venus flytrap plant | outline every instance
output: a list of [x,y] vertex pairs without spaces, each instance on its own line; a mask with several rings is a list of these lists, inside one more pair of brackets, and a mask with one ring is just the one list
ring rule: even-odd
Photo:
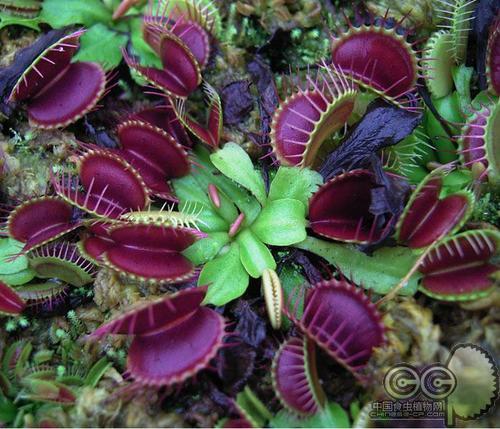
[[66,284],[58,281],[50,280],[45,282],[33,282],[16,288],[16,292],[26,301],[26,314],[39,317],[46,317],[51,315],[64,313],[67,309],[67,302],[70,287]]
[[433,298],[449,301],[459,301],[476,299],[488,295],[492,290],[494,283],[492,276],[499,268],[493,258],[498,252],[498,233],[495,229],[490,231],[472,230],[455,234],[465,223],[472,212],[475,199],[470,191],[443,192],[443,171],[437,170],[423,180],[411,197],[404,212],[397,225],[396,236],[398,240],[413,250],[415,257],[414,263],[407,273],[389,293],[379,300],[379,304],[392,298],[415,276],[420,278],[420,290]]
[[134,223],[119,222],[112,224],[96,224],[90,228],[79,245],[81,252],[89,259],[116,272],[121,275],[135,281],[152,284],[178,282],[189,279],[194,273],[194,265],[181,252],[203,236],[198,231],[186,228],[140,222]]
[[267,313],[272,327],[275,329],[280,329],[282,322],[283,296],[283,292],[280,279],[276,272],[270,269],[265,269],[262,274],[262,290],[265,300]]
[[[491,293],[493,282],[491,275],[499,269],[493,257],[497,252],[498,243],[495,230],[485,233],[481,230],[473,230],[456,234],[463,226],[473,211],[475,198],[472,192],[459,187],[459,192],[453,184],[447,183],[447,178],[442,169],[429,174],[413,192],[396,227],[396,236],[401,246],[378,249],[372,255],[368,255],[348,245],[327,242],[311,237],[295,246],[323,257],[353,282],[384,296],[381,302],[391,299],[396,293],[413,294],[419,289],[430,296],[438,299],[451,301],[475,299]],[[325,216],[327,223],[332,222],[337,228],[340,222],[333,222],[334,218],[331,212]],[[311,209],[315,210],[315,199],[321,194],[321,190],[312,197]],[[469,280],[458,281],[460,276]]]
[[426,132],[435,146],[435,159],[443,164],[460,161],[463,166],[474,171],[473,178],[487,179],[496,187],[498,171],[498,164],[495,158],[498,151],[497,145],[492,137],[498,128],[495,122],[496,91],[494,82],[499,74],[498,59],[498,38],[499,18],[494,18],[489,27],[485,58],[485,73],[489,92],[479,93],[475,100],[471,100],[472,77],[473,69],[465,66],[465,57],[471,25],[479,6],[475,0],[441,0],[439,11],[443,20],[442,30],[433,34],[427,43],[426,50],[429,58],[423,61],[426,66],[424,76],[428,88],[433,96],[431,100],[441,118],[436,117],[429,107],[426,110],[424,122]]
[[178,119],[189,132],[207,146],[215,149],[219,147],[223,131],[223,116],[221,100],[216,90],[208,82],[203,82],[202,88],[207,105],[207,111],[205,125],[193,119],[186,110],[187,106],[186,100],[180,98],[174,101],[173,108]]
[[[301,336],[295,337],[291,337],[282,344],[277,352],[273,361],[273,387],[280,401],[286,409],[300,416],[305,416],[313,414],[317,412],[324,406],[325,400],[325,394],[318,382],[318,377],[316,365],[316,349],[314,343],[306,337]],[[307,389],[303,388],[307,385]]]
[[311,170],[292,167],[281,167],[276,173],[267,194],[262,176],[254,167],[248,155],[239,146],[228,142],[222,149],[210,155],[201,148],[194,149],[198,156],[196,162],[200,167],[190,175],[173,182],[181,207],[197,204],[200,209],[200,229],[207,233],[208,237],[199,241],[183,253],[196,264],[205,263],[200,274],[199,284],[209,284],[205,302],[217,305],[222,305],[242,295],[248,286],[250,277],[259,279],[266,270],[276,270],[276,263],[268,246],[288,246],[306,239],[306,212],[308,199],[322,181],[320,176]]
[[219,313],[202,305],[206,292],[206,287],[184,289],[185,290],[153,300],[143,300],[100,327],[91,334],[89,339],[98,339],[110,334],[114,334],[134,336],[128,353],[127,370],[134,379],[144,385],[163,386],[181,383],[207,367],[222,346],[225,335],[226,322]]
[[147,188],[139,172],[134,168],[123,158],[117,154],[92,145],[83,146],[77,160],[77,166],[78,176],[75,183],[71,175],[62,174],[51,178],[56,192],[70,207],[74,206],[92,215],[106,219],[118,219],[124,212],[144,209],[150,202]]
[[80,346],[72,341],[67,342],[65,351],[60,347],[53,350],[41,349],[36,351],[32,343],[28,341],[17,341],[12,343],[4,350],[0,372],[1,389],[0,414],[0,420],[3,424],[15,427],[24,427],[27,421],[31,421],[35,424],[40,425],[46,424],[51,426],[63,424],[50,417],[49,410],[59,407],[69,407],[75,403],[80,388],[87,386],[95,387],[111,365],[104,357],[96,361],[87,354],[82,359]]
[[[28,269],[47,282],[22,285],[16,292],[0,283],[0,310],[12,315],[25,311],[42,317],[65,313],[68,325],[52,324],[50,334],[58,358],[40,357],[37,366],[24,371],[31,347],[19,344],[7,354],[7,383],[22,400],[65,406],[74,403],[82,385],[95,386],[110,364],[102,360],[83,369],[75,362],[84,354],[74,340],[83,335],[87,324],[67,304],[72,285],[81,288],[93,280],[96,264],[139,285],[146,296],[148,287],[189,281],[197,277],[198,287],[147,297],[127,309],[116,308],[116,314],[87,338],[96,339],[109,335],[132,336],[125,364],[125,349],[116,352],[106,343],[109,355],[119,356],[135,386],[166,387],[168,392],[210,366],[223,347],[231,347],[223,314],[234,307],[215,309],[204,304],[222,306],[243,295],[252,279],[260,279],[266,308],[273,329],[296,325],[273,358],[272,379],[279,401],[293,414],[312,418],[305,422],[348,422],[343,411],[327,400],[316,365],[317,346],[362,383],[366,380],[363,372],[376,348],[386,345],[386,332],[379,309],[363,288],[390,299],[397,293],[412,295],[418,290],[437,300],[463,301],[485,296],[495,288],[492,275],[499,270],[495,260],[500,242],[497,231],[481,228],[460,232],[472,210],[473,194],[464,189],[474,176],[455,172],[445,175],[437,163],[454,161],[458,154],[451,138],[470,104],[470,74],[452,65],[463,53],[455,33],[437,32],[427,46],[430,58],[422,59],[401,24],[386,17],[361,25],[352,25],[332,41],[330,61],[321,63],[317,75],[307,77],[287,93],[274,114],[268,111],[269,139],[282,167],[269,167],[269,184],[241,146],[224,140],[221,98],[207,82],[203,86],[208,103],[206,124],[186,113],[187,100],[201,83],[217,30],[217,12],[205,0],[154,1],[139,21],[125,10],[137,2],[125,0],[115,15],[115,27],[134,25],[132,45],[139,39],[157,61],[147,65],[126,52],[127,63],[167,100],[164,106],[148,107],[130,115],[117,126],[119,147],[111,150],[82,143],[72,158],[76,163],[75,176],[59,173],[51,179],[57,196],[46,195],[22,204],[8,216],[8,234],[19,241],[17,267],[0,268],[0,275],[17,275]],[[60,39],[52,34],[50,49],[39,54],[16,80],[9,95],[30,100],[54,88],[76,63],[70,63],[80,32]],[[303,276],[290,274],[289,265],[277,267],[282,247],[296,247],[317,254],[337,269],[333,278],[306,288]],[[477,162],[495,149],[475,140],[497,141],[496,113],[493,109],[472,118],[465,134],[471,134],[476,143],[463,142]],[[224,424],[264,426],[272,417],[248,388],[236,397],[237,418]],[[416,88],[421,72],[426,76],[437,109],[448,123],[426,118],[411,140],[390,148],[416,128],[421,116],[398,109],[419,110]],[[328,156],[323,176],[308,168],[316,166],[341,128],[358,137],[358,144],[349,136]],[[388,107],[356,107],[361,87],[393,104]],[[384,170],[410,177],[413,167],[421,167],[412,183],[419,183],[403,211],[409,189],[403,179]],[[48,66],[60,47],[70,49],[54,70]],[[353,128],[360,116],[383,124]],[[92,14],[88,4],[77,2],[84,15]],[[45,0],[45,15],[59,0]],[[357,246],[383,246],[368,254]],[[187,131],[212,151],[192,143]],[[387,240],[396,225],[396,246]],[[445,136],[434,152],[432,138]],[[488,115],[492,127],[476,123]],[[495,53],[496,29],[488,51]],[[36,71],[43,65],[48,72],[40,78]],[[84,49],[72,59],[87,59]],[[27,415],[38,409],[29,402]],[[96,8],[94,16],[98,21],[102,8]],[[456,1],[465,9],[473,3]],[[453,54],[448,51],[448,44],[455,43]],[[376,161],[382,147],[382,164]],[[490,170],[494,160],[482,165]],[[426,168],[437,170],[427,177]]]
[[345,76],[342,68],[338,68],[335,64],[327,65],[324,61],[315,75],[307,75],[305,81],[298,84],[292,81],[292,88],[291,93],[286,95],[274,113],[271,128],[270,138],[275,153],[281,164],[309,167],[313,166],[319,150],[326,139],[344,126],[353,110],[357,93],[355,86],[351,80]]
[[437,243],[425,257],[418,269],[423,276],[419,290],[433,298],[446,301],[469,301],[488,296],[495,287],[493,274],[499,271],[498,264],[494,260],[499,251],[500,245],[500,233],[495,230],[485,230],[477,229],[463,232],[446,238]]
[[43,279],[47,279],[56,278],[73,286],[80,287],[92,282],[96,273],[96,268],[93,263],[81,255],[76,245],[67,241],[59,241],[50,243],[31,252],[29,258],[29,263],[30,267],[35,273],[36,277]]
[[309,217],[311,229],[318,234],[338,241],[368,244],[378,242],[385,236],[394,223],[393,217],[380,217],[371,213],[370,209],[373,203],[373,189],[378,187],[373,173],[367,170],[357,169],[336,176],[325,184],[314,195],[310,202]]
[[181,177],[189,172],[190,168],[187,149],[191,144],[186,132],[176,117],[171,105],[167,104],[166,106],[146,109],[131,115],[117,126],[117,131],[121,148],[120,153],[126,160],[140,172],[147,186],[154,195],[167,200],[175,199],[168,181],[171,178]]
[[143,36],[144,40],[160,59],[162,68],[144,66],[124,50],[124,57],[130,68],[153,87],[164,93],[169,97],[185,99],[199,86],[202,80],[201,72],[207,64],[211,49],[211,33],[217,33],[217,8],[209,1],[190,0],[176,1],[167,1],[151,2],[144,16],[143,25]]
[[[393,25],[388,24],[388,9],[385,15],[376,19],[372,15],[370,24],[354,24],[346,18],[347,31],[341,31],[332,38],[331,48],[333,65],[344,74],[363,87],[402,108],[412,109],[416,107],[411,99],[415,96],[416,88],[416,82],[424,67],[420,64],[419,52],[414,49],[415,43],[408,42],[408,35],[402,24],[407,15]],[[365,46],[361,52],[359,46]]]
[[76,121],[94,108],[99,100],[105,95],[107,76],[104,70],[99,64],[91,62],[71,62],[79,46],[79,41],[85,30],[80,30],[66,35],[62,30],[54,30],[41,37],[32,45],[20,52],[12,65],[2,70],[3,86],[1,95],[8,103],[19,102],[26,102],[29,119],[32,126],[45,129],[64,127]]
[[27,251],[36,249],[61,236],[78,228],[82,225],[82,221],[74,216],[75,212],[71,205],[67,203],[61,198],[54,196],[46,196],[31,199],[21,204],[11,211],[6,221],[7,231],[10,237],[24,244],[20,252],[26,253]]
[[453,54],[450,49],[450,45],[452,41],[452,34],[442,30],[433,34],[427,42],[426,47],[427,53],[429,57],[428,66],[424,71],[426,78],[427,85],[431,93],[434,97],[439,98],[446,96],[451,92],[453,87],[452,68],[454,61]]
[[323,412],[326,407],[326,396],[321,386],[316,366],[316,345],[320,348],[338,363],[351,372],[360,381],[364,380],[362,373],[375,348],[384,346],[386,342],[385,328],[381,320],[381,316],[375,306],[360,288],[344,280],[330,280],[317,283],[304,292],[304,310],[299,316],[296,311],[296,305],[285,306],[284,312],[297,327],[301,335],[287,339],[275,355],[272,368],[273,384],[276,394],[283,406],[293,414],[303,417]]
[[480,179],[487,178],[492,185],[497,186],[500,182],[500,156],[499,152],[500,116],[500,101],[492,102],[482,105],[480,109],[474,110],[467,120],[458,136],[460,160],[465,167],[471,169],[475,166],[480,168]]
[[431,140],[426,134],[425,130],[420,124],[415,130],[398,144],[382,149],[381,158],[385,171],[406,177],[411,184],[418,184],[428,173],[426,166],[430,157],[434,157],[434,147]]
[[443,186],[443,178],[444,174],[441,169],[428,175],[418,186],[410,198],[396,228],[396,236],[399,242],[404,244],[413,249],[420,249],[428,246],[448,235],[452,234],[462,227],[472,212],[475,200],[472,192],[465,190],[453,193]]
[[469,34],[475,15],[476,0],[438,0],[436,9],[442,21],[437,27],[447,30],[452,37],[447,42],[449,52],[457,63],[464,62],[467,49]]

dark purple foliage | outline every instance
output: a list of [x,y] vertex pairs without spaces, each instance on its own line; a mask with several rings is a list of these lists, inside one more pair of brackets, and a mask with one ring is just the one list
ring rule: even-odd
[[238,322],[235,330],[245,343],[254,347],[258,347],[265,338],[266,336],[266,328],[264,320],[257,315],[252,309],[247,301],[243,300],[239,300],[233,312]]
[[[253,347],[247,344],[242,343],[232,347],[226,347],[221,350],[217,359],[217,372],[219,376],[223,381],[226,388],[229,388],[230,392],[233,394],[243,389],[251,375],[253,374],[255,367],[256,352]],[[230,338],[228,342],[233,342],[237,341],[237,338]]]
[[250,82],[243,80],[236,81],[229,84],[224,87],[221,92],[221,97],[223,105],[223,112],[224,124],[231,126],[240,124],[245,121],[252,110],[254,105],[254,100],[250,92]]
[[486,58],[487,42],[490,28],[500,10],[500,3],[496,0],[479,0],[474,13],[475,19],[474,19],[471,37],[476,43],[476,68],[479,78],[479,86],[481,90],[487,89],[487,83],[485,71],[486,67]]
[[320,170],[326,181],[344,170],[350,170],[363,167],[369,162],[373,154],[385,147],[395,145],[411,133],[421,120],[421,115],[390,105],[380,100],[374,100],[369,106],[362,120],[356,125],[347,138],[338,149],[329,154]]
[[108,149],[114,149],[119,146],[118,142],[108,131],[105,127],[101,126],[95,126],[84,116],[83,121],[85,133],[88,137],[100,147]]
[[287,265],[292,262],[299,266],[303,272],[309,283],[314,284],[320,282],[323,278],[321,273],[318,268],[314,265],[306,254],[302,251],[298,249],[294,249],[285,259],[281,261],[281,265]]
[[259,110],[261,121],[261,134],[257,135],[249,136],[259,146],[268,148],[266,155],[271,151],[271,146],[266,146],[269,142],[269,137],[268,135],[274,112],[279,103],[279,99],[272,72],[270,68],[264,61],[261,56],[256,55],[254,59],[248,64],[247,68],[250,75],[259,95],[258,102]]
[[[369,210],[372,215],[376,218],[378,223],[377,228],[381,229],[390,222],[393,226],[404,209],[407,196],[410,190],[410,186],[407,180],[401,177],[387,174],[383,169],[379,157],[372,156],[372,170],[374,173],[375,183],[381,186],[371,189],[371,202]],[[383,230],[384,234],[380,237],[379,242],[394,232],[392,227]]]

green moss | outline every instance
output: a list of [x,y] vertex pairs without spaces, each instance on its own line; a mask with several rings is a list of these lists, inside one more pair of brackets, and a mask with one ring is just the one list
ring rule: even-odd
[[472,221],[479,222],[485,222],[489,223],[493,225],[500,225],[500,193],[486,193],[477,201],[475,209],[472,215]]

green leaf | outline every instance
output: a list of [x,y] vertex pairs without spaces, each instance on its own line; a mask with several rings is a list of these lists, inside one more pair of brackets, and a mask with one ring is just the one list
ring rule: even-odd
[[465,64],[461,64],[460,66],[455,66],[452,70],[452,74],[456,89],[459,95],[460,109],[465,117],[470,110],[471,99],[470,84],[473,73],[473,68],[465,66]]
[[203,232],[226,231],[229,229],[229,223],[218,214],[215,208],[209,199],[205,187],[199,177],[192,174],[171,181],[176,195],[180,202],[178,209],[182,211],[186,210],[190,213],[197,213],[201,221],[200,228]]
[[87,375],[84,380],[84,385],[92,387],[96,387],[98,383],[107,370],[112,366],[112,363],[108,361],[105,357],[103,357],[95,363],[89,371]]
[[0,395],[0,421],[5,427],[10,426],[8,423],[12,422],[16,415],[17,411],[17,407],[8,399],[2,395]]
[[98,0],[44,0],[42,10],[40,15],[40,19],[55,28],[60,28],[69,25],[82,24],[89,27],[97,23],[109,24],[112,20],[111,16],[112,14],[110,10],[106,8],[102,1]]
[[11,286],[16,286],[21,285],[27,283],[35,277],[35,273],[32,269],[28,268],[13,274],[0,274],[0,280]]
[[0,29],[12,25],[17,25],[25,27],[32,29],[36,31],[40,31],[39,24],[43,21],[38,17],[30,18],[10,15],[4,12],[0,12]]
[[158,56],[146,42],[143,36],[143,21],[141,17],[139,17],[130,19],[131,41],[134,53],[139,57],[139,63],[143,66],[147,66],[159,68],[162,68],[162,64],[161,60]]
[[[283,291],[284,298],[284,302],[289,303],[288,307],[296,310],[294,314],[299,320],[303,313],[304,295],[297,292],[297,288],[305,284],[307,281],[303,275],[299,271],[299,269],[292,264],[283,264],[279,276]],[[284,314],[283,323],[283,327],[285,330],[292,326],[290,320]]]
[[219,190],[225,194],[245,215],[245,220],[243,225],[249,225],[255,220],[261,209],[259,202],[245,189],[226,177],[220,174],[219,170],[215,168],[210,159],[210,154],[207,149],[200,145],[194,147],[195,160],[202,168],[197,169],[193,175],[203,190],[208,191],[208,185],[213,184],[217,186]]
[[80,39],[81,42],[79,50],[73,59],[75,61],[84,61],[97,62],[104,66],[107,70],[112,69],[118,66],[122,59],[122,47],[127,43],[127,36],[120,34],[108,29],[105,25],[98,23],[89,28],[85,34]]
[[219,208],[214,206],[214,210],[224,219],[230,224],[232,224],[238,216],[239,214],[238,210],[234,203],[230,199],[223,191],[217,190],[220,202]]
[[474,110],[479,110],[483,108],[483,105],[488,105],[497,102],[499,98],[487,90],[483,90],[476,95],[471,104],[473,108],[468,112],[468,116],[471,116],[473,114]]
[[267,421],[269,421],[273,416],[262,402],[248,386],[246,386],[243,391],[238,394],[236,398],[236,403],[238,407],[244,415],[253,425],[253,427],[264,427]]
[[471,171],[467,169],[458,169],[450,172],[443,176],[443,185],[440,194],[440,198],[443,198],[451,194],[459,193],[464,190],[474,181]]
[[229,197],[222,190],[218,189],[218,193],[220,201],[220,206],[218,209],[210,199],[208,195],[208,188],[210,184],[215,184],[209,174],[191,174],[180,179],[174,180],[173,184],[176,195],[180,201],[194,201],[201,202],[210,208],[222,218],[228,222],[228,224],[233,222],[238,215],[238,210]]
[[288,198],[299,200],[307,207],[310,198],[313,194],[323,182],[323,178],[319,173],[308,168],[286,167],[280,167],[277,172],[270,186],[268,200],[274,200]]
[[214,232],[209,234],[209,236],[196,242],[182,253],[196,265],[200,265],[214,258],[220,252],[221,248],[229,242],[229,235],[225,232]]
[[245,229],[237,235],[237,241],[240,246],[240,256],[241,262],[250,276],[258,279],[266,268],[274,270],[276,269],[276,263],[269,249],[248,229]]
[[306,425],[310,427],[327,428],[346,428],[350,427],[349,417],[347,413],[339,404],[335,403],[329,403],[322,411],[315,414],[315,415],[308,419],[308,425]]
[[269,201],[263,209],[251,228],[256,235],[265,243],[270,245],[285,246],[303,241],[307,237],[306,230],[305,207],[299,200],[291,199],[278,199],[280,200]]
[[26,255],[21,255],[11,260],[12,256],[18,254],[23,249],[23,244],[11,238],[7,238],[3,239],[0,239],[0,281],[2,281],[9,285],[14,286],[23,284],[28,282],[34,278],[35,273],[28,265],[28,259]]
[[13,423],[12,422],[12,427],[16,428],[20,428],[25,426],[25,416],[29,414],[33,411],[35,404],[32,403],[28,403],[28,404],[18,407],[17,413]]
[[21,252],[23,247],[23,243],[17,241],[11,238],[6,238],[4,239],[0,239],[0,274],[14,274],[24,270],[24,269],[28,268],[28,259],[26,255],[21,255],[13,259],[9,259]]
[[285,428],[289,427],[294,428],[347,428],[351,427],[348,415],[346,411],[341,406],[336,403],[328,403],[325,408],[314,415],[305,419],[301,419],[287,411],[283,410],[277,413],[270,422],[271,427],[276,428]]
[[265,186],[262,177],[259,172],[255,170],[252,162],[245,150],[238,145],[230,142],[221,149],[212,154],[210,158],[215,167],[230,179],[239,184],[251,192],[257,199],[261,205],[264,205],[266,198]]
[[204,232],[212,232],[227,231],[229,228],[229,224],[216,213],[214,209],[206,205],[199,203],[183,202],[179,204],[179,210],[185,212],[190,213],[194,213],[197,215],[199,228]]
[[[194,149],[195,153],[195,162],[201,166],[189,175],[172,181],[174,189],[176,195],[182,203],[188,205],[192,202],[201,203],[205,204],[206,210],[210,210],[210,216],[217,216],[220,220],[225,218],[226,226],[216,231],[227,231],[230,223],[226,221],[231,218],[231,223],[237,215],[237,211],[233,206],[233,202],[246,215],[243,225],[250,224],[256,218],[261,208],[256,199],[245,190],[221,174],[213,165],[210,160],[208,152],[203,149],[200,145]],[[208,187],[211,183],[218,188],[222,206],[218,210],[213,204],[208,197]],[[204,211],[201,216],[203,221],[206,214]],[[209,231],[201,227],[204,232]],[[214,232],[217,229],[209,229]]]
[[15,364],[14,371],[15,375],[19,378],[22,378],[28,364],[29,358],[33,349],[33,345],[29,342],[24,343],[20,353],[17,357]]
[[223,305],[241,296],[247,289],[249,282],[249,277],[240,260],[239,243],[233,242],[226,253],[207,263],[202,270],[198,281],[198,285],[209,285],[207,294],[204,300],[204,304],[212,304],[218,306]]
[[[316,238],[309,237],[304,241],[293,246],[311,252],[325,259],[340,270],[345,276],[364,288],[373,290],[377,294],[385,295],[400,282],[413,266],[417,259],[416,255],[409,249],[405,247],[385,247],[375,251],[371,257],[350,245],[324,241]],[[419,273],[412,275],[409,281],[400,291],[400,295],[415,295],[418,285]]]
[[185,202],[190,201],[195,202],[199,202],[209,206],[210,202],[206,190],[201,187],[195,177],[191,174],[178,179],[176,179],[171,181],[176,195],[180,202]]

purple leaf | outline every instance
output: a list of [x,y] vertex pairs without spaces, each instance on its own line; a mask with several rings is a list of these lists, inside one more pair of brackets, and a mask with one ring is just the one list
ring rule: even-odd
[[[244,343],[236,346],[223,348],[219,354],[217,361],[217,371],[219,376],[223,381],[225,386],[234,394],[243,389],[249,378],[253,373],[255,366],[256,351],[254,350],[252,346]],[[235,341],[233,338],[228,341]]]
[[[269,66],[264,61],[260,55],[256,55],[253,61],[248,64],[247,68],[253,82],[257,89],[259,96],[258,102],[259,104],[259,111],[261,119],[261,136],[255,135],[252,139],[255,143],[262,147],[267,148],[266,154],[271,151],[271,146],[266,146],[269,142],[269,138],[268,134],[270,130],[270,126],[274,112],[279,103],[279,99],[274,81],[273,74]],[[265,158],[271,161],[273,159]]]
[[479,0],[474,13],[475,19],[473,25],[471,36],[476,41],[476,68],[479,78],[479,86],[481,90],[487,89],[487,84],[485,71],[486,67],[486,53],[489,30],[495,18],[500,10],[500,5],[497,0]]
[[239,300],[233,312],[238,320],[236,330],[245,343],[254,347],[258,347],[265,338],[266,336],[266,329],[264,320],[261,318],[252,310],[248,301],[243,300]]
[[229,84],[224,87],[221,92],[221,96],[223,105],[224,124],[231,126],[240,124],[245,121],[252,110],[254,105],[254,100],[249,90],[250,85],[249,81],[242,80],[236,81]]
[[376,100],[370,104],[366,113],[361,121],[356,125],[347,138],[338,149],[329,154],[320,170],[326,181],[336,175],[343,170],[350,170],[363,167],[370,161],[372,155],[384,147],[395,145],[411,133],[421,120],[422,116],[396,107],[379,100]]
[[[400,215],[403,211],[405,206],[406,198],[410,190],[410,186],[407,180],[401,177],[387,174],[383,169],[379,158],[373,155],[372,160],[372,169],[374,173],[375,183],[381,186],[371,190],[371,202],[369,210],[371,214],[375,216],[379,225],[378,228],[382,228],[389,223],[395,224]],[[382,230],[384,231],[378,242],[383,240],[393,232],[393,227]]]

